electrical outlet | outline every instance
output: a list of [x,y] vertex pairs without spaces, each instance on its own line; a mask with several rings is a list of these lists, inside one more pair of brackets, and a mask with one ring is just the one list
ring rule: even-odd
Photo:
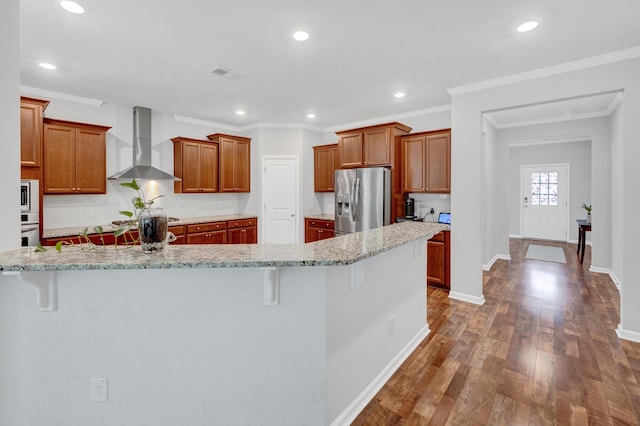
[[107,377],[101,378],[93,378],[90,380],[91,396],[91,402],[108,402],[108,386]]
[[388,325],[388,334],[391,335],[395,332],[395,315],[391,315],[389,318]]

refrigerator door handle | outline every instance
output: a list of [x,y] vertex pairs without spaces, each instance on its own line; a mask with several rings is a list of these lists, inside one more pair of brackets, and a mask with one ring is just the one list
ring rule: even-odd
[[360,201],[359,197],[360,185],[360,178],[356,178],[354,182],[354,196],[353,194],[354,199],[352,213],[353,211],[353,220],[355,221],[359,221],[360,219],[360,211],[359,207]]

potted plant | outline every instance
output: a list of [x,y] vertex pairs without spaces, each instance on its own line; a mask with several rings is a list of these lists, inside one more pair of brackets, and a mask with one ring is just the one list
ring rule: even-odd
[[586,219],[589,224],[591,223],[591,214],[592,206],[591,204],[587,205],[586,203],[582,203],[581,208],[585,209],[587,212],[587,217]]

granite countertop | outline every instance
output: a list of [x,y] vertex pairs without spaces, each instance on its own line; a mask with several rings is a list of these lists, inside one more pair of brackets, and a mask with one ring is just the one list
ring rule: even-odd
[[[224,221],[257,218],[257,215],[233,214],[228,215],[206,216],[202,217],[182,218],[176,221],[169,222],[169,226],[175,226]],[[58,228],[44,229],[43,232],[42,238],[51,238],[74,237],[81,233],[86,228],[88,228],[89,234],[93,234],[94,225],[88,226],[62,228]],[[112,224],[106,224],[104,225],[99,225],[103,227],[103,232],[113,232],[120,227]]]
[[232,267],[273,267],[328,266],[348,265],[422,238],[429,238],[445,228],[445,225],[416,222],[405,222],[371,230],[305,244],[198,245],[168,245],[163,252],[152,254],[144,254],[139,246],[125,247],[121,246],[116,250],[115,246],[99,247],[95,249],[84,246],[65,247],[59,253],[52,246],[44,252],[35,253],[34,247],[26,247],[6,252],[0,254],[0,271],[105,270],[128,269],[207,268]]
[[308,214],[310,215],[305,215],[305,218],[310,219],[322,220],[333,221],[335,220],[335,215],[333,214]]

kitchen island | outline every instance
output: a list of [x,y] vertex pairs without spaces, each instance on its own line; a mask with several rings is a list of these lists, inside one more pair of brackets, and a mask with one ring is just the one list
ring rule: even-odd
[[[87,249],[75,247],[36,253],[29,247],[0,254],[0,340],[4,349],[0,353],[4,392],[0,390],[0,424],[51,425],[76,424],[108,425],[112,424],[199,425],[219,424],[304,425],[347,424],[362,408],[429,331],[426,321],[425,252],[426,240],[444,228],[439,224],[404,223],[309,244],[168,246],[161,254],[143,254],[139,247]],[[107,403],[93,403],[89,385],[95,378],[108,378]]]

